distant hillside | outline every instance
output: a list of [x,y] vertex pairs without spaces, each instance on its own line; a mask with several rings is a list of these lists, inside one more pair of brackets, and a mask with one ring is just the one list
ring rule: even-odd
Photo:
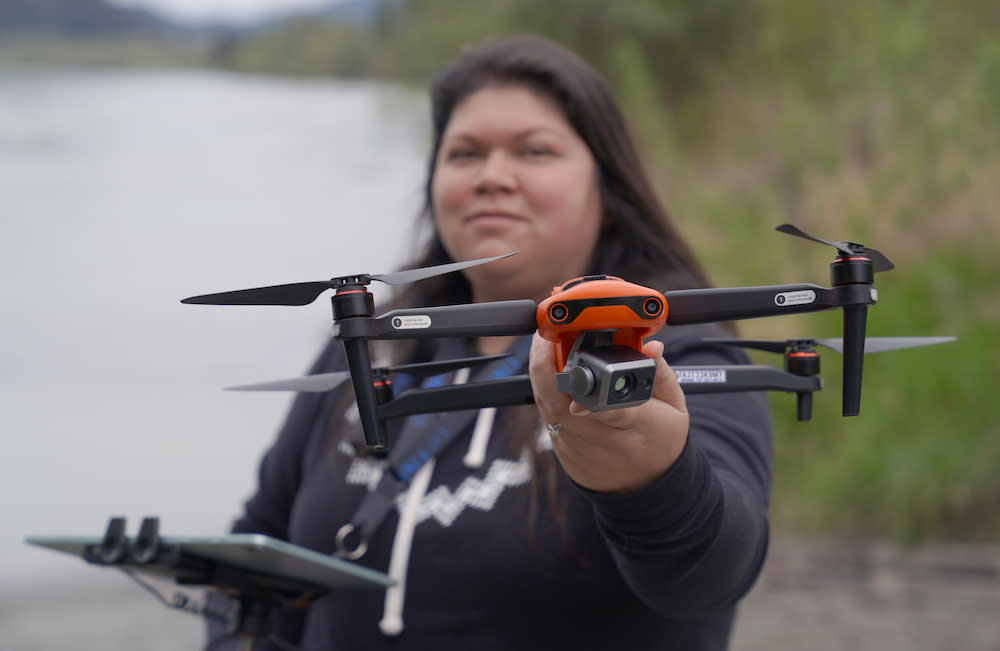
[[141,9],[120,7],[103,0],[3,0],[0,4],[0,32],[30,32],[51,34],[72,37],[86,37],[107,36],[136,33],[156,33],[172,31],[178,27],[169,20],[151,11]]
[[322,25],[335,24],[365,30],[373,28],[376,24],[381,4],[385,4],[387,0],[329,0],[325,6],[276,12],[251,24],[240,27],[228,26],[227,30],[230,34],[245,37],[250,37],[271,32],[307,22]]
[[330,1],[327,7],[306,12],[306,15],[324,21],[347,24],[352,26],[369,28],[375,25],[381,4],[389,4],[384,0],[380,3],[380,0],[341,0],[339,1]]
[[268,32],[300,21],[315,21],[319,23],[348,25],[359,28],[371,28],[375,24],[381,2],[392,6],[399,0],[330,0],[326,5],[315,8],[278,11],[250,24],[236,25],[217,20],[198,24],[178,23],[151,10],[120,6],[104,0],[0,0],[0,33],[39,33],[64,37],[110,37],[134,34],[219,33],[248,35]]

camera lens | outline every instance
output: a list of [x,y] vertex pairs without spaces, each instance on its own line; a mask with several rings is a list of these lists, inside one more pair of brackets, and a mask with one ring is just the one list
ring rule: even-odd
[[629,373],[620,375],[614,379],[612,387],[613,386],[614,395],[619,399],[624,399],[631,393],[635,385],[635,379],[633,375]]

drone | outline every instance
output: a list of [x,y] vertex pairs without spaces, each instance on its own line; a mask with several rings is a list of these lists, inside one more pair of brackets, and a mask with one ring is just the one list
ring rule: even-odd
[[852,241],[831,242],[811,235],[788,223],[776,227],[777,231],[834,248],[837,254],[830,264],[830,288],[808,283],[658,291],[603,274],[578,277],[554,288],[544,301],[514,300],[393,310],[376,316],[373,296],[367,287],[374,281],[396,286],[492,262],[516,253],[384,274],[359,274],[318,281],[269,286],[194,296],[181,300],[187,304],[305,306],[332,288],[333,336],[344,343],[348,370],[231,388],[238,390],[326,392],[351,379],[367,448],[375,453],[387,451],[386,421],[416,414],[534,403],[533,391],[526,375],[429,388],[411,388],[395,395],[390,377],[397,372],[420,377],[487,363],[503,356],[480,357],[373,368],[367,342],[374,340],[521,335],[537,332],[556,347],[556,387],[593,412],[639,405],[651,398],[656,361],[641,353],[642,340],[666,326],[717,322],[839,309],[844,313],[841,339],[795,339],[784,341],[713,339],[716,343],[782,353],[786,365],[673,366],[685,394],[745,391],[783,391],[797,394],[797,419],[810,420],[813,393],[822,389],[816,346],[831,348],[843,355],[842,416],[859,415],[863,360],[866,353],[943,343],[955,337],[866,337],[867,309],[878,301],[873,274],[895,268],[881,252]]

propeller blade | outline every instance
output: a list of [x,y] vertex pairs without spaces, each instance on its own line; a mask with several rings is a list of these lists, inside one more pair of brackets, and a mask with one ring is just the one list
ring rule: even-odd
[[299,306],[310,304],[324,291],[335,285],[329,281],[317,281],[269,286],[189,297],[180,301],[185,304],[236,305],[276,305]]
[[404,284],[463,269],[514,255],[517,251],[493,257],[378,275],[370,275],[346,276],[325,281],[317,281],[277,285],[209,294],[190,297],[180,301],[185,304],[302,306],[310,304],[318,298],[320,294],[328,289],[341,287],[345,284],[366,284],[376,280],[392,285]]
[[254,384],[229,387],[225,390],[238,391],[289,391],[317,393],[331,391],[350,377],[350,371],[335,372],[312,375],[289,379]]
[[[822,346],[839,353],[843,352],[843,338],[807,339],[809,338],[791,339],[786,341],[770,340],[749,340],[730,338],[702,338],[707,342],[733,345],[770,352],[783,353],[794,344]],[[879,352],[935,345],[954,341],[958,338],[951,336],[936,336],[932,337],[866,337],[864,351],[866,355]]]
[[372,279],[391,285],[405,284],[483,264],[511,256],[517,253],[517,251],[492,257],[462,262],[452,263],[423,268],[369,276]]
[[[865,354],[933,345],[955,341],[957,337],[949,336],[939,337],[866,337],[864,350]],[[840,353],[844,352],[842,339],[836,338],[814,340],[816,344],[830,349]]]
[[[238,391],[286,391],[322,393],[332,390],[351,377],[349,371],[338,371],[295,378],[229,387],[225,390]],[[511,355],[505,354],[462,358],[437,362],[412,363],[396,366],[373,369],[373,374],[383,374],[397,372],[404,372],[420,377],[429,377],[457,369],[482,365]]]
[[871,260],[873,267],[873,272],[882,272],[891,270],[895,268],[894,264],[885,256],[877,250],[866,247],[864,249],[864,254]]
[[855,253],[843,242],[831,242],[806,233],[793,225],[789,224],[781,224],[774,230],[815,242],[828,245],[846,254],[850,254]]
[[[790,224],[783,224],[776,227],[777,231],[815,242],[828,245],[847,255],[863,254],[871,260],[873,267],[873,272],[889,271],[895,268],[893,263],[883,254],[877,250],[855,243],[846,241],[832,242],[813,236]],[[851,248],[852,244],[861,249]]]
[[736,345],[742,347],[777,353],[784,353],[788,347],[788,343],[783,341],[761,340],[753,340],[730,338],[703,338],[702,341],[732,345]]

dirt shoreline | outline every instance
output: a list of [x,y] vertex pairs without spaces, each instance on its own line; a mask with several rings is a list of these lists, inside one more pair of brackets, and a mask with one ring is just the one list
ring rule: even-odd
[[743,604],[731,647],[733,651],[777,651],[807,649],[811,651],[899,651],[908,650],[1000,651],[1000,544],[931,543],[909,550],[888,542],[839,539],[813,539],[779,536],[774,540],[761,578]]
[[[761,577],[742,605],[731,645],[731,651],[1000,651],[1000,544],[984,545],[933,543],[909,551],[887,542],[825,538],[809,539],[776,535]],[[128,578],[110,572],[95,574],[93,580],[25,592],[0,591],[0,628],[3,632],[2,651],[74,651],[116,649],[143,649],[147,651],[189,651],[201,648],[203,625],[199,618],[167,609]],[[177,586],[160,584],[166,595],[172,595]],[[194,597],[201,597],[198,590],[184,589]]]

